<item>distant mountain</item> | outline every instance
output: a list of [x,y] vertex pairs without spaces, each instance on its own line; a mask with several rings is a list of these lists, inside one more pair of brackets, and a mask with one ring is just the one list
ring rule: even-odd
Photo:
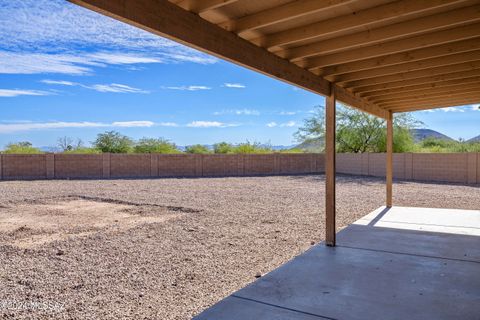
[[480,135],[477,136],[472,138],[466,141],[469,142],[480,142]]
[[308,152],[312,152],[314,153],[323,152],[324,146],[324,141],[322,140],[312,140],[308,141],[305,141],[294,147],[295,149],[299,149]]
[[429,138],[431,138],[450,141],[454,141],[455,140],[437,131],[429,129],[412,129],[411,131],[415,142],[417,143]]

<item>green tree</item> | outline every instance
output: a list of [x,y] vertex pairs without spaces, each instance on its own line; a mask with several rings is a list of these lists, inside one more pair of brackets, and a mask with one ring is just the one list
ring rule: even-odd
[[162,138],[157,139],[153,138],[148,138],[144,137],[138,141],[134,148],[134,153],[149,153],[172,154],[176,154],[180,152],[175,144],[168,141]]
[[[336,148],[338,152],[350,152],[354,153],[373,152],[385,152],[386,148],[386,125],[384,120],[352,108],[338,106],[336,114]],[[394,116],[394,152],[405,152],[414,150],[414,142],[410,130],[422,124],[406,112]],[[295,138],[300,142],[304,143],[319,142],[323,145],[325,132],[325,111],[323,106],[318,106],[314,108],[314,113],[308,118],[304,120],[304,124],[295,134]]]
[[130,138],[115,131],[107,131],[109,132],[102,133],[97,135],[97,139],[93,143],[94,147],[102,152],[107,153],[127,153],[132,151],[133,146],[133,142]]
[[220,142],[213,145],[214,153],[217,154],[226,154],[233,153],[233,151],[234,147],[230,144],[226,142]]
[[25,141],[24,142],[12,143],[8,144],[3,152],[3,153],[8,154],[39,154],[43,153],[41,150],[32,146],[32,143]]
[[207,154],[211,153],[211,150],[207,147],[203,145],[199,144],[195,144],[197,145],[186,146],[185,151],[186,153],[195,154]]
[[273,152],[272,148],[268,145],[263,145],[257,142],[252,143],[248,141],[247,142],[238,144],[238,145],[234,147],[233,152],[239,154],[256,154],[271,153]]

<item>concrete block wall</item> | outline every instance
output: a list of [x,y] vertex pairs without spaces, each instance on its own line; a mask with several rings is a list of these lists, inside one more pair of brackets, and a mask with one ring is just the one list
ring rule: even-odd
[[[423,153],[402,153],[404,154],[393,154],[393,174],[395,179],[409,180],[443,182],[451,182],[469,184],[480,184],[480,153],[437,153],[433,154]],[[386,167],[386,153],[370,153],[368,154],[337,154],[336,167],[338,173],[385,177]]]
[[[237,176],[291,174],[323,173],[325,163],[324,154],[266,154],[230,155],[202,155],[182,154],[170,155],[148,154],[93,154],[89,155],[63,154],[17,155],[0,155],[0,180],[29,179],[108,178],[184,177]],[[394,178],[408,180],[451,182],[470,184],[480,184],[480,153],[420,154],[393,154]],[[337,154],[337,172],[348,174],[385,177],[386,154]]]

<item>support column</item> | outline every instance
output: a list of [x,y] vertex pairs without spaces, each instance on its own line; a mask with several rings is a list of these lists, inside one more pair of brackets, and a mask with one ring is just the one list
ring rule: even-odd
[[335,146],[336,122],[336,117],[335,94],[332,88],[330,96],[326,97],[326,110],[325,123],[326,127],[325,142],[325,163],[326,185],[326,219],[325,223],[326,227],[326,246],[335,246],[336,238],[335,234],[336,232],[335,217],[336,213],[335,198],[336,193],[335,190],[335,166],[336,150]]
[[393,173],[393,115],[390,110],[387,115],[387,138],[386,145],[387,149],[386,160],[386,207],[392,207],[392,195]]

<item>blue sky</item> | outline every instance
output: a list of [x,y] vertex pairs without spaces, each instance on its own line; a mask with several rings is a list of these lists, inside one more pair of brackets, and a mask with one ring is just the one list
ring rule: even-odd
[[[277,145],[289,145],[294,143],[293,134],[315,105],[324,105],[324,98],[191,49],[60,0],[12,0],[0,2],[0,106],[0,148],[11,142],[28,140],[37,146],[55,146],[57,138],[64,136],[82,139],[87,145],[100,132],[116,130],[137,139],[145,136],[166,138],[180,145],[199,143],[206,144],[222,141],[236,143],[248,140]],[[430,128],[456,138],[469,138],[480,134],[480,112],[477,106],[464,106],[414,114]]]

